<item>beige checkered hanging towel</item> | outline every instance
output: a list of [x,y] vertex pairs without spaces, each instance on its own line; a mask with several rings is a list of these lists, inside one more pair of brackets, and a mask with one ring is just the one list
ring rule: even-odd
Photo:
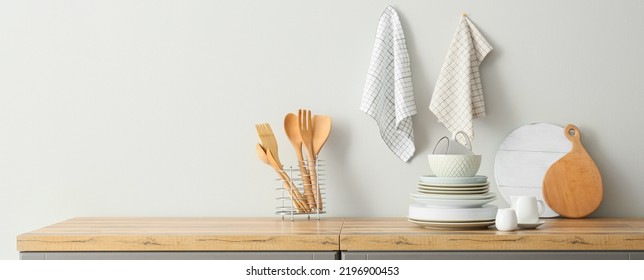
[[[487,54],[491,51],[492,47],[466,15],[463,15],[455,33],[436,84],[432,97],[429,108],[453,135],[460,131],[464,131],[472,140],[474,136],[473,127],[473,119],[485,116],[485,106],[479,71],[479,66]],[[463,138],[458,141],[464,143]]]

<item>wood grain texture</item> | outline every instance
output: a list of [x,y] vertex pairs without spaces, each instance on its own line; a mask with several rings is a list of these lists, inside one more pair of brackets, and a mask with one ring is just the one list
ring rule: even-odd
[[33,251],[174,251],[335,251],[339,250],[358,251],[495,250],[644,250],[644,219],[624,219],[602,218],[578,219],[547,219],[546,224],[535,230],[525,230],[509,232],[500,232],[493,229],[482,230],[452,231],[426,229],[409,222],[404,218],[332,218],[320,220],[297,220],[293,222],[276,218],[76,218],[17,236],[17,249],[24,252]]
[[576,126],[569,124],[565,129],[564,134],[569,139],[572,144],[572,150],[550,166],[545,175],[543,181],[543,194],[545,202],[556,212],[565,217],[574,218],[581,218],[589,215],[599,208],[603,197],[603,190],[601,174],[594,162],[581,143],[581,133]]
[[178,218],[75,218],[24,234],[17,236],[17,250],[22,251],[337,251],[339,247],[339,236],[343,219],[328,219],[316,220],[296,219],[295,221],[283,220],[278,217],[266,218]]
[[426,229],[409,222],[404,218],[376,218],[372,219],[347,219],[344,223],[340,240],[340,249],[348,251],[391,251],[472,250],[575,250],[644,250],[644,219],[612,219],[604,218],[582,219],[546,219],[546,224],[535,230],[524,230],[508,232],[497,231],[493,228],[485,230],[451,231]]

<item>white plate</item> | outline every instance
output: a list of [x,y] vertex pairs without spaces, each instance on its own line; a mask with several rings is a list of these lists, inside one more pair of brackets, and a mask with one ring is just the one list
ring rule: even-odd
[[496,198],[492,198],[476,200],[454,200],[440,199],[420,198],[416,198],[412,197],[411,199],[417,203],[423,204],[428,207],[434,207],[457,208],[473,208],[478,207],[496,200]]
[[426,198],[435,199],[458,200],[476,200],[493,198],[497,197],[495,193],[494,193],[489,192],[485,194],[467,195],[458,195],[436,194],[431,194],[415,193],[411,193],[410,195],[411,197]]
[[[572,144],[564,135],[564,128],[556,125],[545,123],[537,123],[519,127],[508,135],[499,147],[495,157],[494,168],[495,179],[500,193],[507,202],[511,203],[510,197],[522,195],[534,196],[539,200],[544,200],[542,192],[543,177],[551,165],[571,150]],[[541,217],[555,217],[559,215],[547,206]]]
[[486,221],[495,219],[498,208],[496,205],[485,205],[481,207],[473,208],[445,208],[427,207],[426,205],[418,203],[410,204],[408,217],[411,219],[423,221],[442,222],[448,221],[452,222],[457,221]]
[[489,226],[494,225],[495,221],[471,222],[452,223],[446,222],[440,222],[420,221],[412,219],[408,219],[409,222],[419,225],[423,227],[434,229],[487,229]]
[[486,186],[490,184],[487,181],[483,183],[462,184],[436,184],[432,183],[418,182],[417,184],[421,186],[440,187],[475,187]]
[[438,177],[434,175],[426,175],[420,177],[420,181],[424,183],[435,184],[478,184],[487,182],[487,176],[480,175],[476,175],[472,177]]
[[412,220],[418,222],[424,222],[443,223],[469,223],[488,222],[493,222],[496,220],[494,219],[486,219],[480,220],[482,219],[466,220],[456,220],[452,221],[448,220],[439,220],[441,221],[428,220],[418,219],[410,217],[406,217],[409,219],[407,220]]
[[518,225],[519,229],[534,229],[546,223],[544,222],[546,221],[539,221],[536,223],[519,223]]
[[468,191],[439,191],[429,190],[420,189],[416,190],[420,193],[427,194],[439,194],[458,195],[464,195],[483,194],[488,193],[488,190]]
[[490,186],[476,187],[464,187],[460,188],[442,187],[432,187],[422,186],[418,186],[418,189],[426,190],[430,191],[434,190],[435,191],[471,191],[488,190]]

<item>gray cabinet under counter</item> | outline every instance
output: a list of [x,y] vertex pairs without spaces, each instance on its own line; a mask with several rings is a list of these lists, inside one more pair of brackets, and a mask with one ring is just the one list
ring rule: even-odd
[[357,252],[343,252],[341,258],[347,260],[629,260],[632,253],[627,251],[616,252],[598,251],[582,251],[578,252],[572,251],[478,251],[399,251],[379,251]]

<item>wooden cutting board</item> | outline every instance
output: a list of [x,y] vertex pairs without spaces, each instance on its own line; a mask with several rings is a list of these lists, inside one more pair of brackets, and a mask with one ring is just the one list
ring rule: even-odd
[[[544,200],[542,189],[544,175],[551,165],[569,152],[572,147],[571,143],[564,135],[564,127],[548,123],[534,123],[519,127],[510,133],[498,148],[495,159],[494,167],[495,181],[499,192],[508,204],[511,204],[511,196],[533,196],[540,200]],[[558,213],[546,206],[544,211],[540,216],[545,218],[558,217]]]
[[572,150],[550,166],[544,177],[542,190],[545,201],[549,207],[562,216],[570,218],[582,218],[594,212],[600,206],[603,196],[603,189],[601,175],[596,165],[581,143],[581,134],[579,130],[576,126],[569,124],[564,130],[564,134],[572,144]]

